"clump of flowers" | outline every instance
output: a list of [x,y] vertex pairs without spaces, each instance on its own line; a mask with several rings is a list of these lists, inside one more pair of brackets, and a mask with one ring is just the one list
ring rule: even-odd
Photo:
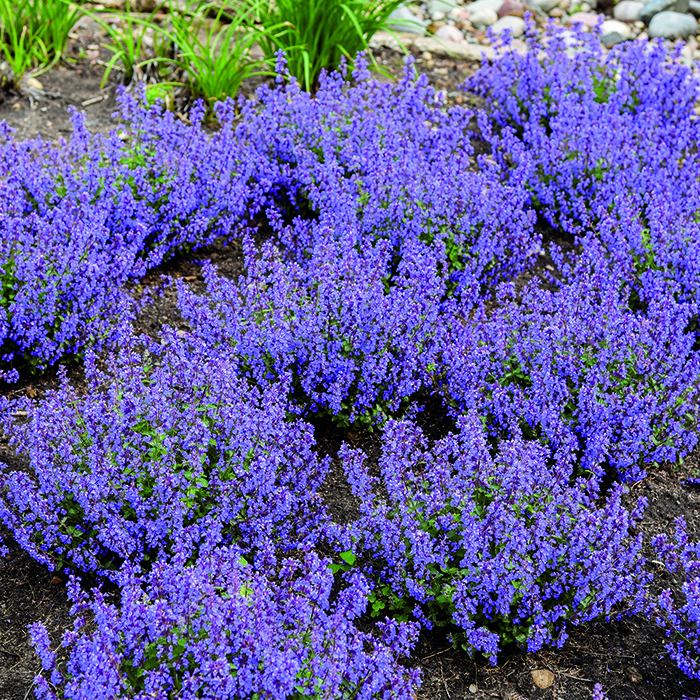
[[306,265],[284,261],[270,249],[256,260],[253,252],[248,256],[247,275],[236,282],[218,276],[213,268],[205,268],[207,299],[200,298],[180,284],[180,309],[192,328],[193,336],[229,355],[241,374],[257,386],[288,375],[293,377],[294,392],[292,396],[294,410],[307,414],[328,414],[343,426],[356,422],[370,427],[385,420],[429,381],[429,365],[436,360],[441,301],[447,290],[440,266],[445,259],[421,241],[406,241],[398,264],[386,240],[358,249],[357,238],[349,234],[345,239],[318,247]]
[[645,504],[642,499],[631,512],[622,507],[622,486],[613,487],[602,506],[596,500],[601,496],[596,480],[570,484],[568,472],[551,463],[541,445],[520,438],[500,443],[493,456],[479,416],[471,414],[460,417],[457,432],[428,446],[420,430],[409,421],[388,423],[384,437],[378,477],[370,476],[363,452],[344,446],[341,453],[353,492],[359,498],[361,518],[337,531],[337,545],[348,565],[363,566],[378,583],[372,606],[379,614],[389,610],[401,616],[414,616],[427,625],[450,625],[458,630],[452,637],[470,652],[482,652],[494,663],[502,645],[513,641],[530,651],[565,642],[567,621],[575,624],[612,613],[614,606],[635,595],[636,585],[645,580],[640,553],[641,536],[631,539],[627,532],[641,517]]
[[559,260],[563,279],[554,292],[537,283],[527,286],[519,297],[503,289],[498,310],[492,313],[460,314],[459,308],[447,316],[450,328],[439,367],[444,369],[443,392],[456,411],[473,409],[484,415],[490,435],[501,436],[519,431],[546,444],[559,462],[569,462],[574,469],[600,471],[611,465],[625,481],[641,479],[651,463],[677,459],[690,451],[697,442],[697,398],[700,387],[700,358],[695,350],[695,336],[688,330],[695,313],[694,304],[676,302],[673,285],[651,275],[642,280],[640,297],[622,270],[611,267],[598,247],[598,255],[583,254],[572,264]]
[[404,240],[438,241],[448,250],[451,272],[469,268],[482,281],[512,277],[532,262],[539,246],[521,177],[515,175],[506,184],[494,173],[476,171],[470,128],[472,112],[461,108],[446,110],[425,76],[417,77],[412,60],[407,61],[403,79],[395,85],[377,83],[371,76],[363,59],[359,58],[350,81],[343,64],[335,74],[324,76],[315,97],[301,91],[294,80],[285,85],[282,75],[277,89],[260,89],[257,101],[244,105],[239,131],[269,166],[264,178],[275,204],[267,210],[268,218],[289,258],[305,262],[316,246],[354,229],[359,246],[372,245],[379,239],[388,240],[398,256]]
[[0,210],[3,216],[3,235],[0,244],[0,361],[27,360],[42,368],[103,339],[126,303],[125,284],[136,281],[175,250],[204,244],[230,231],[255,210],[255,193],[247,184],[255,165],[238,148],[239,159],[233,160],[231,141],[208,137],[198,123],[204,114],[200,106],[192,111],[193,126],[189,128],[141,100],[121,94],[122,117],[128,121],[129,132],[91,135],[84,125],[84,116],[74,113],[72,138],[55,144],[39,140],[15,143],[6,124],[0,132]]
[[386,621],[377,636],[357,630],[354,622],[365,608],[370,585],[359,575],[352,576],[336,596],[331,596],[334,580],[327,562],[310,553],[279,561],[268,555],[255,565],[247,563],[237,548],[223,548],[201,558],[195,567],[158,563],[146,578],[127,568],[119,574],[121,605],[116,605],[97,589],[90,600],[75,580],[70,584],[74,619],[73,629],[65,631],[61,645],[69,655],[65,666],[58,663],[44,627],[39,623],[32,627],[32,637],[45,673],[37,678],[37,697],[46,700],[67,699],[169,697],[214,700],[311,697],[332,700],[341,697],[411,700],[420,681],[419,671],[406,669],[396,660],[410,651],[416,636],[416,626]]
[[512,172],[527,172],[525,186],[532,194],[532,202],[553,226],[575,235],[584,248],[593,240],[602,240],[611,259],[625,266],[633,264],[638,276],[655,269],[679,284],[678,294],[686,301],[696,301],[700,278],[700,251],[697,227],[700,198],[697,185],[700,162],[695,146],[700,125],[693,109],[700,94],[699,78],[680,60],[679,49],[670,52],[661,42],[624,42],[604,55],[598,38],[580,30],[571,37],[552,25],[540,39],[531,28],[528,53],[505,51],[499,60],[484,65],[465,86],[488,99],[488,109],[480,115],[481,133],[490,145],[504,177],[512,177]]
[[700,542],[692,543],[689,538],[683,517],[676,520],[676,527],[673,540],[666,535],[657,535],[652,542],[663,564],[670,572],[682,572],[684,576],[681,599],[676,598],[670,589],[666,589],[654,600],[650,601],[651,611],[659,625],[666,630],[669,640],[665,646],[672,659],[687,676],[700,681]]
[[591,698],[594,700],[607,700],[607,697],[603,688],[601,684],[597,683],[594,686]]
[[24,410],[29,414],[26,423],[7,418],[5,430],[18,452],[29,460],[28,471],[12,471],[4,464],[0,516],[18,541],[33,557],[52,568],[66,565],[101,574],[116,570],[123,560],[145,566],[166,555],[191,560],[217,546],[234,542],[247,552],[270,540],[288,548],[316,540],[324,516],[316,492],[330,465],[311,450],[314,442],[312,427],[298,420],[287,421],[285,385],[280,384],[254,390],[239,379],[225,355],[171,336],[157,355],[140,352],[137,339],[126,334],[122,337],[123,349],[113,359],[111,372],[99,372],[93,359],[87,358],[88,388],[81,395],[65,381],[36,405],[28,400],[6,404],[7,411]]

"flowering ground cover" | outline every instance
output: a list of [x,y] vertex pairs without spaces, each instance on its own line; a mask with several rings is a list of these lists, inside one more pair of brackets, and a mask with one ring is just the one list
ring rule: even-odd
[[[78,115],[68,141],[19,141],[5,127],[0,162],[4,238],[0,252],[4,397],[0,403],[4,439],[0,512],[8,546],[2,566],[30,561],[65,588],[73,608],[58,619],[29,620],[38,677],[27,686],[40,698],[402,698],[447,696],[616,698],[700,696],[700,580],[696,448],[700,375],[697,268],[698,78],[659,46],[629,43],[603,56],[584,34],[573,52],[553,32],[521,58],[511,53],[481,68],[463,89],[481,99],[478,110],[446,105],[409,59],[397,82],[376,82],[363,62],[322,79],[315,96],[302,91],[279,56],[276,82],[260,87],[254,100],[218,104],[216,130],[204,126],[202,105],[181,119],[139,94],[121,93],[122,134],[90,135]],[[625,630],[643,630],[649,664],[597,665],[592,679],[572,659],[584,638],[620,645]],[[658,497],[663,479],[674,480],[684,500],[671,509]],[[39,370],[46,378],[39,396],[19,395]],[[153,279],[168,269],[180,278],[157,291]],[[184,261],[209,255],[200,268]]]

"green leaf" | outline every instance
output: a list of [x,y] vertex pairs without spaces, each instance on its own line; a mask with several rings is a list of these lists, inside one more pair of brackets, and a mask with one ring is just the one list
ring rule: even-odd
[[347,564],[351,566],[355,564],[356,559],[356,555],[351,551],[345,551],[340,554],[340,556]]

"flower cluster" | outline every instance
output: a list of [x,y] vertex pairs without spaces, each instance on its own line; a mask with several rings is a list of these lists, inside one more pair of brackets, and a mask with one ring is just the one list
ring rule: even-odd
[[338,73],[322,77],[320,89],[313,98],[293,81],[274,90],[261,89],[257,102],[244,105],[239,133],[255,148],[261,160],[269,163],[266,183],[277,202],[267,214],[287,255],[297,261],[306,260],[316,245],[352,231],[360,247],[385,238],[399,256],[402,241],[415,239],[446,248],[454,271],[468,267],[479,281],[509,278],[531,263],[540,246],[533,229],[534,215],[526,206],[528,197],[522,186],[523,178],[504,183],[493,173],[473,170],[472,113],[459,107],[445,111],[425,77],[417,77],[411,60],[407,62],[404,78],[394,86],[373,81],[364,61],[358,60],[349,84],[343,65]]
[[[74,580],[70,586],[76,618],[74,627],[63,635],[62,646],[71,652],[66,668],[59,670],[45,628],[40,624],[33,625],[32,638],[50,679],[39,678],[36,696],[45,700],[64,698],[86,700],[98,697],[119,699],[153,697],[218,700],[264,698],[268,699],[313,697],[333,700],[338,697],[412,699],[419,672],[405,669],[395,659],[411,650],[416,627],[385,621],[376,637],[358,630],[352,622],[363,612],[370,586],[359,574],[352,577],[331,603],[334,580],[327,563],[313,554],[277,562],[268,554],[263,565],[250,565],[235,547],[223,548],[199,559],[196,567],[158,563],[144,580],[128,568],[120,573],[121,604],[117,606],[98,590],[91,601]],[[88,614],[95,624],[86,625]],[[278,562],[279,573],[272,574]]]
[[237,283],[220,277],[210,268],[205,268],[208,303],[180,284],[180,309],[192,328],[192,335],[235,358],[240,372],[255,386],[290,375],[294,378],[294,408],[305,413],[327,413],[342,425],[357,421],[370,426],[395,410],[429,381],[428,366],[436,360],[435,340],[440,322],[440,307],[446,284],[439,270],[439,260],[427,245],[416,240],[403,246],[401,260],[394,271],[394,255],[385,240],[359,251],[354,237],[315,249],[307,265],[285,262],[269,250],[258,261],[249,257],[248,274]]
[[528,171],[527,187],[532,193],[533,203],[551,223],[576,236],[583,246],[600,239],[616,264],[633,264],[639,276],[648,270],[657,270],[678,283],[687,300],[696,301],[700,274],[700,256],[697,213],[700,209],[697,144],[699,123],[693,109],[700,93],[699,78],[660,42],[625,42],[603,56],[599,40],[579,30],[571,39],[553,25],[541,41],[532,33],[529,52],[523,56],[506,50],[500,60],[485,66],[467,83],[469,88],[487,97],[494,111],[481,119],[482,131],[503,171]]
[[19,543],[38,560],[53,568],[66,564],[99,574],[116,570],[125,561],[144,566],[165,555],[191,560],[219,545],[234,542],[247,552],[272,542],[289,549],[316,540],[324,514],[315,494],[329,467],[329,459],[321,459],[313,452],[313,431],[307,423],[287,420],[285,385],[271,385],[262,390],[250,389],[239,379],[225,355],[172,336],[152,358],[138,351],[137,339],[122,334],[123,348],[112,360],[112,372],[98,372],[91,357],[87,357],[88,389],[80,396],[66,381],[37,406],[26,401],[27,422],[8,421],[6,431],[18,452],[29,459],[29,471],[4,471],[0,513]]
[[640,519],[645,504],[641,500],[631,513],[621,503],[622,487],[618,485],[607,495],[605,506],[597,507],[598,489],[596,480],[570,485],[568,475],[549,462],[545,451],[538,443],[518,439],[502,442],[495,457],[491,453],[479,416],[469,413],[458,421],[458,431],[428,447],[420,430],[410,422],[391,422],[386,428],[379,465],[381,477],[370,477],[362,452],[345,447],[342,454],[350,485],[360,501],[361,518],[337,532],[337,546],[353,556],[353,564],[368,560],[367,569],[380,583],[374,611],[390,608],[410,612],[425,623],[457,624],[466,650],[483,652],[495,663],[500,644],[515,641],[533,652],[548,644],[563,645],[567,619],[577,623],[609,614],[614,605],[633,595],[642,576],[641,537],[630,540],[626,532]]
[[655,277],[646,277],[642,297],[601,252],[594,256],[592,247],[572,265],[561,263],[563,279],[554,292],[539,285],[528,285],[517,298],[508,298],[504,289],[502,302],[496,312],[487,315],[482,306],[479,312],[460,318],[458,314],[443,346],[444,392],[457,412],[472,408],[485,417],[490,434],[497,436],[520,431],[545,443],[560,463],[569,462],[573,468],[599,472],[612,466],[624,480],[638,480],[651,463],[679,459],[697,444],[697,405],[700,386],[700,362],[689,327],[695,315],[693,305],[676,301],[672,287]]
[[137,280],[175,250],[205,244],[217,237],[226,236],[256,211],[256,190],[247,184],[256,169],[254,152],[240,159],[227,133],[209,139],[200,124],[203,109],[195,108],[190,116],[195,125],[189,127],[124,92],[120,97],[122,116],[130,128],[120,134],[91,135],[84,126],[84,116],[73,112],[74,131],[69,141],[55,144],[40,140],[15,143],[6,124],[0,134],[0,208],[3,218],[3,234],[0,244],[0,349],[4,362],[23,358],[42,368],[103,338],[112,325],[109,320],[124,313],[129,301],[123,289],[127,282]]
[[670,640],[666,646],[671,657],[683,672],[690,677],[700,681],[700,543],[690,543],[683,517],[676,520],[676,529],[674,535],[675,543],[666,535],[659,535],[653,539],[653,544],[664,566],[671,571],[681,570],[685,574],[682,589],[683,603],[679,602],[669,589],[664,590],[651,604],[650,611],[655,617],[659,625],[665,629]]

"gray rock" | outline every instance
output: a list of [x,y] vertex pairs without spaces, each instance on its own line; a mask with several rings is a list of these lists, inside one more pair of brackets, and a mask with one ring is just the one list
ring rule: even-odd
[[496,12],[488,8],[483,8],[470,14],[470,20],[473,25],[486,27],[494,25],[498,20],[498,16]]
[[549,13],[553,9],[559,5],[559,0],[527,0],[527,4],[533,9],[540,10],[545,13]]
[[513,16],[505,16],[500,19],[492,26],[492,30],[496,35],[506,30],[510,30],[510,34],[511,38],[518,38],[523,34],[525,27],[525,23],[523,19]]
[[449,25],[443,25],[434,34],[435,38],[443,41],[455,43],[461,43],[464,39],[462,32],[456,27]]
[[601,39],[601,43],[607,48],[611,48],[611,47],[626,41],[625,37],[617,31],[612,32],[604,35]]
[[567,22],[570,26],[578,22],[582,23],[586,27],[590,29],[598,25],[600,15],[592,12],[576,12],[568,17]]
[[665,11],[654,15],[649,25],[649,38],[661,38],[673,40],[678,39],[685,39],[698,32],[698,23],[692,15],[669,11]]
[[[614,18],[621,21],[628,21],[633,22],[640,19],[640,14],[644,6],[644,3],[633,0],[623,0],[615,5],[613,12]],[[694,2],[700,2],[700,0],[691,0]]]
[[696,18],[700,17],[700,0],[689,0],[689,10]]
[[427,7],[428,13],[432,16],[439,13],[447,14],[456,7],[456,0],[428,0]]
[[647,26],[653,17],[660,12],[670,11],[680,13],[684,13],[688,11],[689,7],[689,0],[651,0],[644,5],[640,13],[639,17]]
[[617,20],[605,20],[602,25],[602,36],[616,32],[622,35],[626,39],[630,38],[631,28],[629,25]]
[[405,6],[400,6],[390,14],[387,23],[392,30],[425,36],[427,32],[427,27],[426,23],[420,20]]
[[473,13],[483,9],[491,9],[497,13],[503,4],[504,0],[475,0],[477,1],[464,6],[464,10],[470,13]]

